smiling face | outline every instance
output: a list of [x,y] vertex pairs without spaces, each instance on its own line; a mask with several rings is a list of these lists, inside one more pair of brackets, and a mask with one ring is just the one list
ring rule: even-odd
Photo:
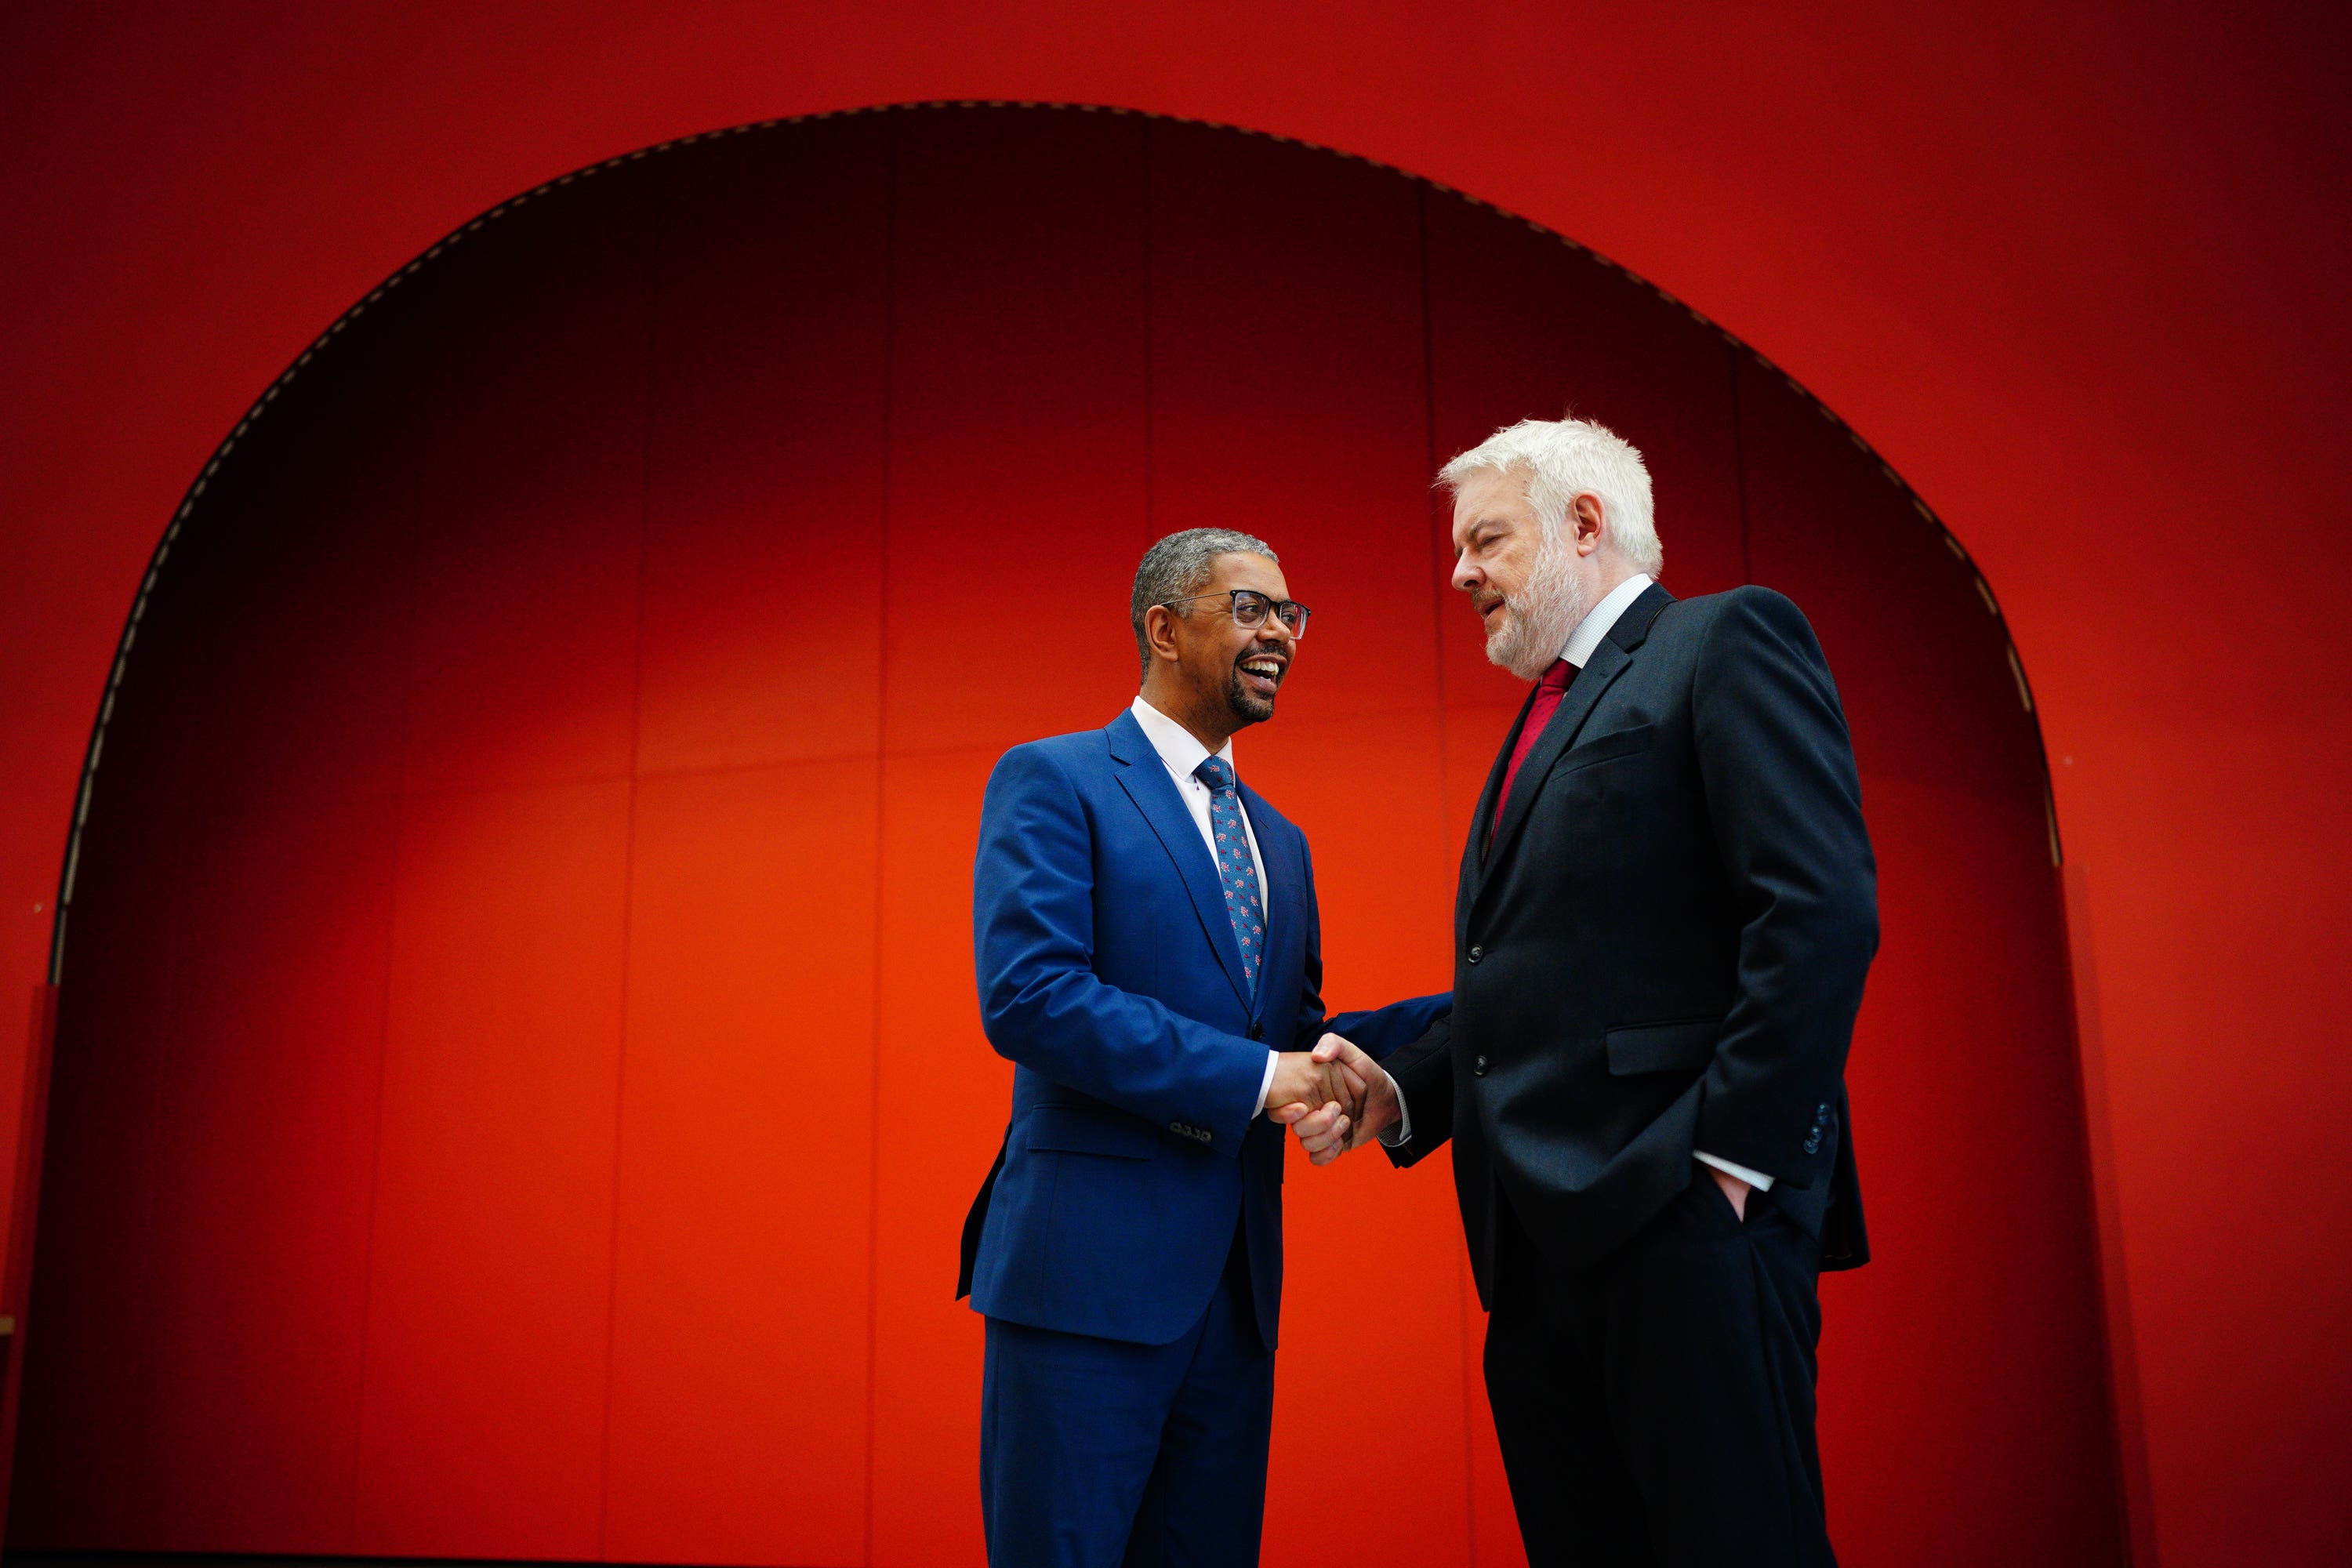
[[1228,589],[1252,589],[1279,603],[1290,595],[1279,566],[1264,556],[1235,552],[1214,557],[1208,578],[1181,609],[1152,608],[1147,625],[1154,657],[1146,679],[1145,699],[1185,725],[1214,752],[1233,732],[1273,716],[1276,696],[1296,655],[1297,641],[1272,615],[1257,628],[1244,628],[1233,618]]
[[[1488,659],[1523,679],[1536,679],[1558,657],[1592,599],[1587,564],[1591,552],[1580,547],[1593,498],[1579,496],[1559,537],[1548,542],[1528,497],[1525,473],[1488,469],[1467,475],[1456,491],[1453,535],[1457,555],[1452,576],[1454,586],[1467,593],[1485,626]],[[1597,541],[1598,514],[1590,519]]]

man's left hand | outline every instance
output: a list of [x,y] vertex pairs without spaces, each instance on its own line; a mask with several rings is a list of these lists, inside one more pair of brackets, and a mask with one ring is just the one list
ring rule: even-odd
[[1743,1223],[1745,1218],[1745,1205],[1751,1189],[1750,1184],[1710,1165],[1708,1171]]

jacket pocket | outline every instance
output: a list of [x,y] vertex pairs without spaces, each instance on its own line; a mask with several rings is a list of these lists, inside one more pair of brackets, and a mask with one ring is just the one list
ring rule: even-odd
[[1720,1018],[1701,1018],[1626,1026],[1607,1030],[1606,1046],[1609,1069],[1612,1076],[1696,1068],[1709,1061],[1721,1029]]
[[1030,1111],[1022,1142],[1028,1150],[1074,1152],[1136,1160],[1152,1159],[1159,1151],[1159,1131],[1138,1120],[1118,1121],[1064,1107],[1042,1106]]
[[1655,738],[1655,725],[1643,723],[1606,733],[1580,742],[1563,753],[1556,766],[1555,772],[1570,771],[1592,763],[1650,750]]

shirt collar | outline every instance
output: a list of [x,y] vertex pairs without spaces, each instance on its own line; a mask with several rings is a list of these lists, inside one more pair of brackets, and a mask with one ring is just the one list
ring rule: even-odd
[[[1209,752],[1188,730],[1150,705],[1139,695],[1131,703],[1130,710],[1146,736],[1169,768],[1181,779],[1190,779]],[[1216,755],[1233,771],[1233,745],[1230,738]]]
[[1637,574],[1614,588],[1580,621],[1570,636],[1561,655],[1570,666],[1580,669],[1627,608],[1652,584],[1653,580],[1648,574]]

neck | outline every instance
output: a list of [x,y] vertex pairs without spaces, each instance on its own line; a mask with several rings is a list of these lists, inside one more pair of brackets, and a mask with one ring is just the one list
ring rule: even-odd
[[[1236,730],[1224,705],[1202,700],[1198,694],[1161,679],[1147,678],[1140,691],[1143,700],[1158,711],[1180,724],[1212,755],[1219,754]],[[1156,668],[1151,675],[1156,678],[1160,673]]]
[[1586,581],[1587,598],[1583,609],[1588,615],[1618,588],[1637,574],[1635,569],[1622,560],[1614,558],[1612,553],[1593,563],[1595,569]]

